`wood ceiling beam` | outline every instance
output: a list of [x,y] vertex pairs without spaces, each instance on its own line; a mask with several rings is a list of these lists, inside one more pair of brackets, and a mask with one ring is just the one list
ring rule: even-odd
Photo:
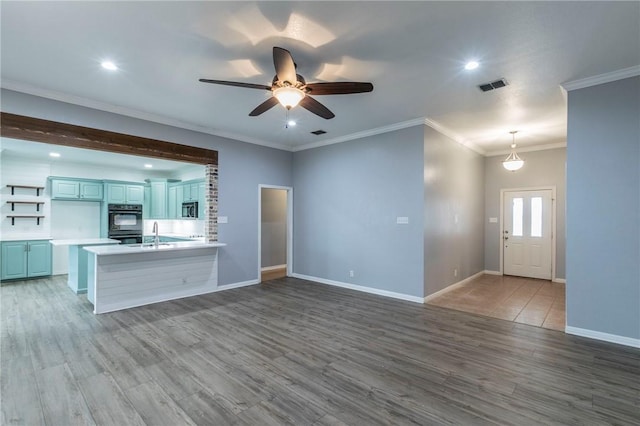
[[119,133],[36,118],[8,113],[0,111],[0,136],[5,137],[65,146],[154,158],[200,164],[218,164],[218,154],[217,150],[212,150],[153,139]]

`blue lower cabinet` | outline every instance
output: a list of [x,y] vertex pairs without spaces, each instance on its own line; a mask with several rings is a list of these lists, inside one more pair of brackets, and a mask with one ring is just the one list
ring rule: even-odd
[[27,241],[21,241],[1,242],[2,252],[0,271],[0,278],[3,280],[45,276],[51,275],[52,259],[51,245],[48,240],[31,240]]

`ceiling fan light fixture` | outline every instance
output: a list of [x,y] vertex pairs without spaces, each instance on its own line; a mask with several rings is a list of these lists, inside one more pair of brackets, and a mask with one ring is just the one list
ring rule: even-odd
[[289,86],[277,88],[273,91],[273,95],[285,108],[290,109],[298,105],[301,100],[305,97],[305,93],[301,90],[297,88]]
[[503,162],[503,166],[506,170],[511,171],[516,171],[523,167],[524,161],[517,154],[515,150],[516,146],[515,141],[515,134],[518,131],[511,131],[512,137],[511,152],[508,156]]

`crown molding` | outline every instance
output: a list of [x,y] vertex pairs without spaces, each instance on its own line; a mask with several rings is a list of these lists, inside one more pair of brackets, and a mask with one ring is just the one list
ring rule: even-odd
[[640,65],[636,65],[634,66],[615,71],[594,76],[576,80],[563,83],[560,84],[565,90],[570,91],[598,85],[640,75]]
[[6,79],[0,80],[0,88],[62,102],[134,118],[174,127],[254,144],[291,152],[290,148],[258,139],[248,137],[194,124],[160,115],[139,110],[111,104],[91,99],[63,93],[42,88]]
[[[521,147],[516,148],[517,153],[527,152],[531,152],[562,148],[566,148],[567,145],[566,142],[560,142],[558,143],[553,143],[549,144],[539,145],[525,147]],[[509,149],[507,150],[501,150],[491,151],[487,152],[485,156],[488,157],[503,155],[507,155],[512,151]]]
[[481,155],[486,156],[486,152],[481,148],[475,144],[468,140],[466,140],[452,131],[446,127],[435,121],[427,117],[423,120],[424,124],[430,127],[440,133],[448,137],[463,146],[464,146]]
[[[461,145],[483,156],[505,155],[510,151],[486,151],[469,140],[465,139],[448,128],[428,117],[409,120],[321,141],[306,144],[298,146],[285,146],[258,139],[194,124],[180,120],[135,109],[115,105],[87,98],[62,93],[6,79],[1,79],[0,88],[53,100],[156,123],[252,144],[276,149],[284,151],[295,152],[349,141],[403,129],[419,125],[425,125],[446,136]],[[565,147],[567,142],[519,148],[518,152],[535,151]],[[640,65],[617,72],[618,77],[607,81],[623,78],[640,74]],[[636,74],[620,74],[622,71],[629,73],[632,68]]]
[[320,147],[344,142],[394,131],[419,125],[424,124],[423,118],[419,118],[376,128],[354,133],[347,135],[325,140],[323,141],[315,142],[292,148],[292,151],[295,152]]

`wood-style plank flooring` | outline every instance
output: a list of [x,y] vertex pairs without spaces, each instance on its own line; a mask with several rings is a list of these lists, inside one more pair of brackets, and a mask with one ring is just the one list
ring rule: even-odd
[[65,275],[54,278],[2,284],[1,290],[1,425],[50,425],[93,424],[104,425],[314,425],[445,424],[468,425],[495,424],[531,425],[552,424],[640,424],[640,350],[594,341],[536,327],[431,306],[406,302],[289,278],[238,289],[95,316],[85,296],[76,296],[66,288]]
[[556,283],[546,280],[531,279],[522,277],[488,275],[486,274],[467,282],[429,300],[428,304],[492,317],[555,330],[564,331],[565,327],[565,285],[561,283]]
[[267,270],[263,270],[261,273],[261,282],[268,281],[276,279],[278,279],[286,277],[287,272],[285,264],[284,266],[279,268]]

